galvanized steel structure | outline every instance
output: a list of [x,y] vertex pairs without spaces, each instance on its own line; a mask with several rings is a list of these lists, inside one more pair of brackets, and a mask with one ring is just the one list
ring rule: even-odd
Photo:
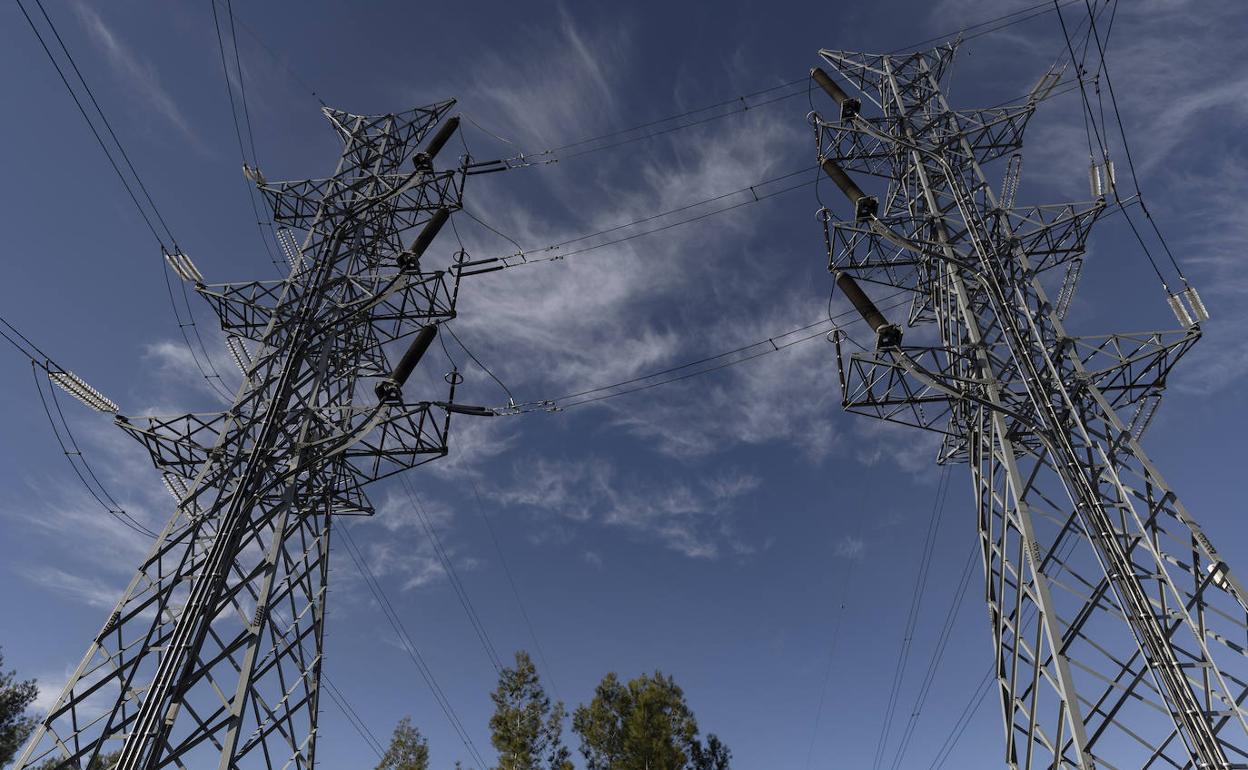
[[[425,271],[419,259],[451,212],[460,208],[465,176],[462,165],[436,170],[434,160],[457,126],[449,101],[397,114],[363,116],[326,108],[324,114],[345,144],[336,168],[329,178],[269,184],[256,169],[245,169],[271,205],[292,268],[284,279],[208,286],[186,255],[170,255],[170,264],[215,308],[244,379],[227,411],[165,418],[116,418],[120,427],[146,445],[177,502],[176,509],[16,765],[19,770],[49,763],[66,768],[97,767],[99,756],[120,751],[119,769],[310,768],[315,765],[330,534],[334,515],[371,513],[364,485],[444,455],[458,374],[450,374],[442,399],[405,400],[402,386],[443,322],[454,316],[458,279],[444,271]],[[400,339],[408,350],[392,369],[386,351]],[[414,227],[422,230],[409,247],[403,239]]]
[[[1015,204],[1024,127],[1054,81],[1048,76],[1025,101],[991,109],[955,109],[946,102],[944,82],[957,45],[902,56],[821,51],[834,75],[817,69],[811,75],[829,98],[828,109],[812,114],[821,166],[854,205],[847,222],[823,215],[831,271],[876,334],[875,350],[849,353],[843,335],[835,339],[845,409],[935,432],[943,438],[937,462],[968,464],[973,485],[1000,709],[1005,728],[1004,763],[1009,768],[1248,768],[1248,593],[1141,448],[1140,441],[1175,361],[1197,341],[1206,312],[1194,290],[1176,298],[1193,322],[1178,330],[1081,338],[1067,334],[1062,323],[1092,224],[1109,209],[1101,187],[1095,201],[1047,206]],[[905,319],[886,319],[870,298],[872,283],[905,290],[913,299]],[[995,190],[983,167],[1000,160],[1005,181]],[[878,197],[858,187],[873,178],[881,181]],[[1060,286],[1052,300],[1043,285]],[[932,344],[906,344],[910,335]]]

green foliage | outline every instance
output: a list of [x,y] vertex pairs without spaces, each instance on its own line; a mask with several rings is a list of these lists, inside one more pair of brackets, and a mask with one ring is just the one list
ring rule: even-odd
[[608,674],[600,683],[590,704],[578,707],[573,718],[573,729],[581,738],[580,750],[589,770],[728,770],[731,754],[716,736],[709,736],[705,747],[699,742],[697,721],[685,701],[683,692],[672,679],[657,671],[653,676],[643,675],[623,685],[614,673]]
[[394,731],[390,745],[375,770],[428,770],[429,760],[429,752],[427,740],[423,737],[418,729],[412,725],[410,717],[405,717],[400,720]]
[[16,681],[16,672],[3,672],[3,655],[0,651],[0,766],[4,766],[13,759],[36,725],[36,720],[25,713],[38,695],[38,688],[34,680]]
[[506,668],[501,671],[497,688],[491,695],[496,708],[490,720],[491,742],[499,754],[499,770],[572,770],[569,750],[562,743],[562,727],[566,712],[563,703],[552,704],[542,686],[535,666],[526,651],[518,651],[514,668]]
[[694,767],[698,770],[730,770],[731,751],[720,740],[715,734],[708,734],[705,746],[698,744],[694,745]]

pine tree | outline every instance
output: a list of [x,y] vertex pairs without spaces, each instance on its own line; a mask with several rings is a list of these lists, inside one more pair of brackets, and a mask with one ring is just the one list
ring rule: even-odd
[[527,652],[519,651],[516,655],[516,667],[503,669],[500,674],[498,686],[491,696],[496,709],[490,720],[491,742],[499,754],[499,770],[573,770],[569,751],[562,741],[562,730],[566,712],[563,703],[552,704],[542,685],[535,666]]
[[395,728],[390,745],[375,770],[428,770],[429,760],[428,742],[421,734],[418,728],[412,725],[410,717],[404,716]]
[[708,734],[705,745],[695,744],[693,765],[696,770],[730,770],[731,752],[720,740],[715,734]]
[[0,767],[10,763],[36,725],[36,720],[25,712],[38,696],[38,688],[34,680],[16,681],[16,672],[3,672],[3,655],[0,651]]
[[581,738],[580,750],[589,770],[728,770],[731,753],[715,735],[708,736],[705,747],[698,740],[698,724],[682,693],[672,678],[657,672],[652,676],[643,675],[623,685],[615,673],[608,674],[600,683],[590,704],[578,707],[573,718],[573,729]]

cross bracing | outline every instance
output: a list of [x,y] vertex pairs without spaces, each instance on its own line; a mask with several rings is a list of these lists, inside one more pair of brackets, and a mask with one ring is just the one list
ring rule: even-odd
[[[827,118],[814,114],[819,161],[854,205],[854,220],[841,222],[824,215],[831,270],[877,334],[876,350],[849,354],[836,338],[845,408],[943,435],[939,463],[968,463],[973,487],[1007,767],[1022,768],[1235,768],[1248,766],[1248,597],[1241,583],[1139,445],[1173,365],[1201,336],[1196,322],[1182,329],[1087,338],[1070,336],[1039,280],[1048,269],[1082,261],[1089,230],[1107,206],[1105,200],[1042,207],[1014,205],[1022,137],[1034,100],[994,114],[954,109],[946,102],[943,83],[957,46],[945,44],[931,51],[898,56],[822,51],[835,76],[817,70],[814,77],[834,102]],[[915,297],[903,326],[935,325],[939,343],[914,346],[874,308],[857,281],[903,289]],[[1009,156],[1004,199],[988,181],[983,164]],[[866,195],[853,178],[887,180],[879,198]]]
[[[326,109],[325,114],[345,144],[337,166],[329,179],[270,184],[254,169],[247,169],[281,225],[298,235],[289,275],[281,281],[205,286],[197,270],[183,269],[218,313],[244,377],[230,407],[220,413],[116,419],[120,427],[145,445],[176,499],[175,511],[15,766],[22,769],[52,760],[82,768],[117,750],[121,768],[308,768],[315,767],[328,561],[333,515],[372,512],[364,485],[445,455],[456,376],[448,376],[448,391],[409,401],[401,388],[441,323],[454,317],[458,279],[442,271],[423,271],[419,259],[447,215],[462,205],[463,168],[434,169],[435,156],[456,126],[449,101],[399,114],[364,116]],[[391,366],[390,345],[411,343],[398,366]],[[404,240],[420,228],[412,246]]]

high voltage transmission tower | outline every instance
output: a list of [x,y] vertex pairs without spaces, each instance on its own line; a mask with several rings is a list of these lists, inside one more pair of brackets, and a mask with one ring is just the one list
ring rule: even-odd
[[[446,400],[408,401],[402,388],[442,323],[454,316],[459,277],[422,269],[420,257],[463,198],[463,168],[435,169],[432,161],[459,124],[448,101],[398,114],[363,116],[326,108],[325,114],[345,145],[332,177],[271,184],[255,169],[244,169],[272,206],[292,268],[284,280],[207,286],[189,257],[168,254],[170,265],[216,309],[244,381],[226,412],[165,418],[116,418],[119,426],[146,446],[178,504],[121,598],[16,763],[17,770],[50,762],[58,768],[95,768],[100,755],[119,751],[118,769],[191,768],[312,768],[315,762],[330,534],[334,515],[371,513],[364,485],[446,454],[451,412],[484,413],[452,403],[459,374],[449,373]],[[116,412],[116,407],[75,377],[70,392],[101,411]],[[403,356],[391,367],[387,350],[402,339]],[[411,245],[404,246],[405,233],[421,228]]]
[[[929,52],[890,56],[824,50],[820,54],[841,80],[817,68],[811,75],[840,112],[830,120],[813,113],[820,164],[855,207],[851,221],[835,221],[823,210],[830,267],[840,288],[876,333],[876,350],[846,354],[836,337],[844,407],[852,411],[933,431],[943,437],[938,463],[968,463],[973,483],[998,695],[1005,728],[1005,764],[1012,768],[1248,768],[1248,593],[1145,454],[1139,443],[1174,363],[1196,342],[1207,314],[1194,289],[1170,296],[1181,330],[1072,338],[1062,323],[1091,225],[1106,211],[1105,186],[1114,182],[1111,166],[1094,167],[1092,203],[1015,206],[1023,131],[1037,104],[1057,81],[1051,72],[1023,104],[998,108],[958,110],[948,105],[942,84],[957,45],[943,45]],[[905,323],[889,323],[861,286],[870,281],[914,293]],[[904,344],[903,328],[934,324],[934,344]],[[869,176],[888,179],[882,197],[870,196],[856,182]],[[982,166],[1003,160],[1005,182],[995,191]],[[1042,287],[1051,272],[1062,276],[1056,301]]]

